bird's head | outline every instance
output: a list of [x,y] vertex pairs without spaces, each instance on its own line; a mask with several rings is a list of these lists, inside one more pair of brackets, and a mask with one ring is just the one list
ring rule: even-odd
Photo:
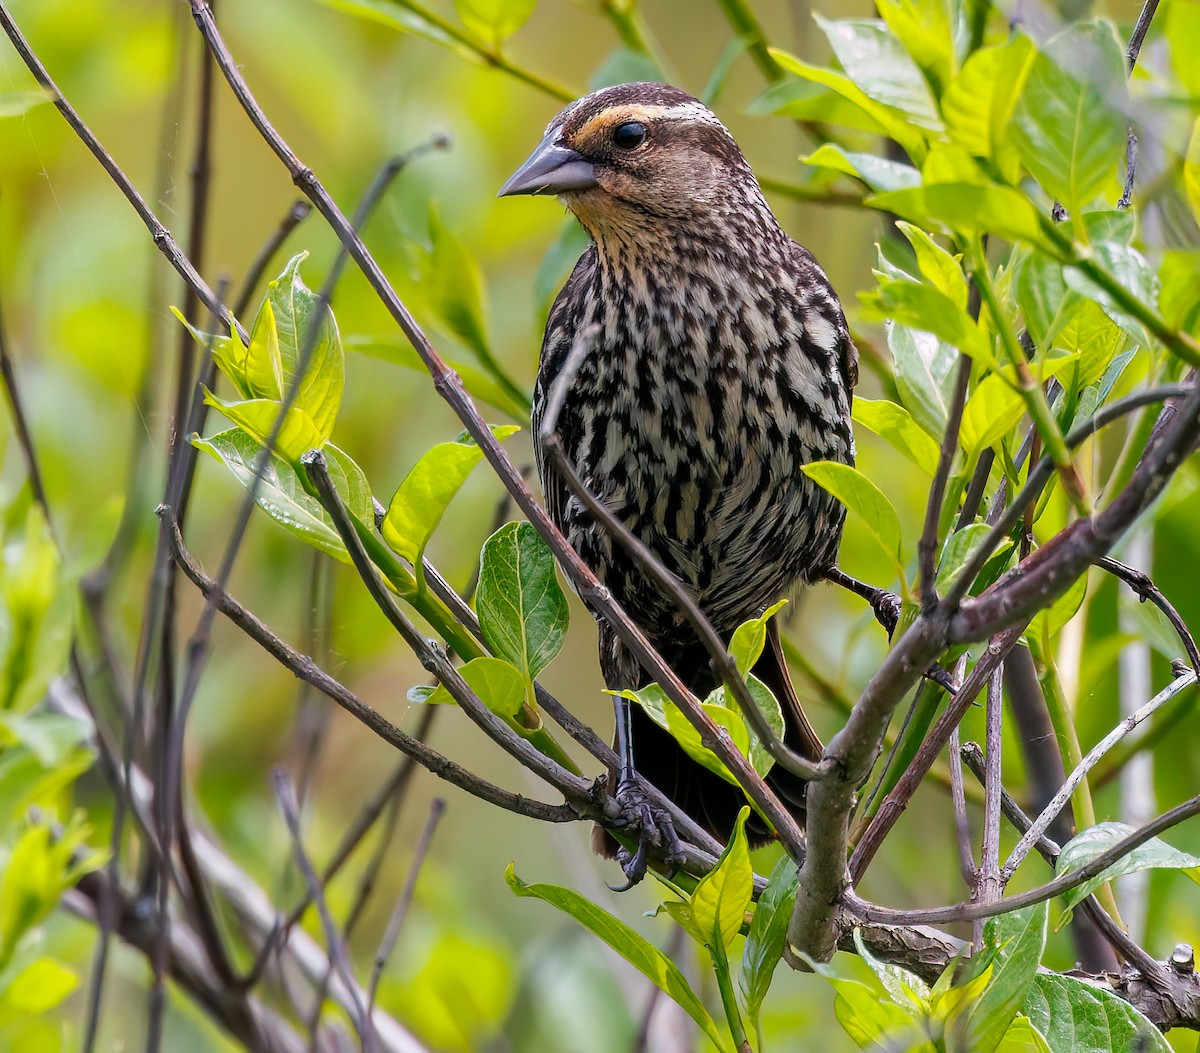
[[602,89],[570,104],[552,120],[536,150],[500,189],[499,196],[542,194],[559,196],[596,239],[610,231],[628,232],[685,223],[734,206],[739,196],[759,196],[757,184],[735,141],[716,116],[696,98],[679,89],[659,83],[629,83]]

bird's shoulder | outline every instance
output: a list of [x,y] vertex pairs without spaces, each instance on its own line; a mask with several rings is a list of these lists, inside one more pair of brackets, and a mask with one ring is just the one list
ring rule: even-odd
[[857,385],[859,377],[859,358],[840,302],[825,272],[810,251],[789,237],[790,250],[785,263],[797,288],[806,294],[805,310],[816,311],[833,330],[834,352],[839,373],[848,397]]

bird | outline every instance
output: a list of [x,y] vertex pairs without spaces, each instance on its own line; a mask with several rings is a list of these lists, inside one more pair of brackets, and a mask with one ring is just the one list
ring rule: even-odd
[[[841,304],[821,266],[780,226],[737,142],[711,109],[687,92],[664,83],[638,82],[605,87],[571,103],[551,120],[539,145],[498,191],[499,196],[556,195],[585,229],[590,241],[549,311],[534,391],[531,429],[539,478],[550,517],[688,687],[701,699],[717,685],[708,654],[676,604],[574,496],[550,461],[546,423],[581,481],[676,577],[725,641],[741,623],[835,569],[845,507],[801,472],[806,463],[825,460],[854,465],[851,404],[859,363]],[[592,844],[603,854],[620,859],[631,885],[645,872],[645,839],[670,826],[669,817],[651,810],[633,775],[634,770],[724,843],[746,799],[739,789],[696,762],[639,707],[616,696],[616,798],[640,817],[643,838],[636,854],[618,845],[611,832],[598,827]],[[819,760],[823,748],[791,684],[774,618],[754,673],[775,692],[785,716],[786,744],[808,759]],[[606,620],[598,616],[600,669],[610,692],[643,688],[652,680]],[[804,813],[804,782],[775,766],[767,780],[800,823]],[[771,836],[753,814],[748,829],[753,845]]]

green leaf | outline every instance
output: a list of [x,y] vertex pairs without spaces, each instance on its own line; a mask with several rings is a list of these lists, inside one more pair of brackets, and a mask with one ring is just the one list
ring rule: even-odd
[[875,292],[863,296],[864,302],[876,306],[881,316],[913,329],[932,333],[977,361],[987,364],[993,360],[990,341],[973,318],[948,295],[931,284],[880,277]]
[[[461,676],[476,695],[496,714],[506,718],[515,718],[522,710],[526,697],[526,684],[521,671],[504,659],[484,655],[466,663],[458,670]],[[456,701],[444,685],[439,684],[436,688],[427,694],[423,691],[414,698],[411,689],[408,697],[412,700],[430,704],[456,704]]]
[[1049,606],[1036,614],[1026,633],[1034,638],[1051,641],[1075,615],[1081,606],[1086,595],[1088,579],[1087,574],[1083,573]]
[[715,867],[700,879],[690,896],[690,908],[693,921],[704,936],[705,945],[712,949],[720,947],[728,952],[740,930],[753,897],[753,874],[744,827],[750,812],[749,807],[743,807],[739,813],[731,836]]
[[945,539],[938,564],[936,586],[939,593],[946,593],[972,556],[990,533],[990,527],[984,523],[972,523],[952,533]]
[[922,186],[877,194],[866,199],[865,204],[877,210],[894,213],[923,227],[937,226],[947,232],[970,239],[985,232],[1014,241],[1036,245],[1051,251],[1055,248],[1043,230],[1040,215],[1028,198],[1018,190],[996,184],[986,185],[973,182],[931,182],[927,180]]
[[[1159,289],[1157,277],[1144,255],[1135,248],[1117,241],[1103,240],[1093,243],[1091,251],[1096,262],[1137,299],[1152,308],[1157,306]],[[1066,284],[1075,291],[1099,303],[1113,319],[1143,345],[1149,342],[1149,337],[1139,321],[1119,308],[1110,293],[1102,289],[1077,268],[1068,267],[1063,270]]]
[[910,123],[905,116],[892,107],[878,102],[846,75],[811,65],[779,49],[771,48],[770,53],[783,68],[809,81],[826,86],[851,103],[874,125],[873,129],[893,138],[914,161],[920,162],[925,156],[927,145],[924,134]]
[[[530,402],[516,397],[494,379],[470,364],[455,360],[447,360],[447,365],[460,376],[467,391],[475,398],[493,406],[517,420],[528,421],[530,414]],[[349,350],[392,363],[428,376],[427,368],[412,345],[362,336],[348,338],[345,345]]]
[[845,20],[831,21],[814,14],[815,20],[828,39],[840,64],[848,76],[859,88],[876,101],[904,112],[916,126],[932,131],[941,131],[943,124],[926,77],[884,22],[876,20]]
[[1198,117],[1193,126],[1185,154],[1183,178],[1185,192],[1195,222],[1200,224],[1200,117]]
[[445,227],[437,210],[431,207],[429,217],[432,246],[428,287],[430,302],[441,320],[451,332],[486,363],[491,357],[486,320],[486,293],[482,271],[477,261],[462,242]]
[[574,918],[615,951],[680,1006],[719,1050],[731,1051],[731,1044],[718,1028],[678,967],[661,951],[618,919],[572,890],[546,884],[526,884],[517,876],[511,862],[504,873],[510,889],[518,896],[541,899]]
[[788,927],[798,888],[798,869],[796,863],[785,854],[780,859],[771,874],[766,888],[758,901],[745,943],[738,980],[746,1011],[751,1020],[757,1022],[762,1003],[770,987],[775,969],[782,956]]
[[1113,994],[1071,977],[1055,974],[1037,975],[1022,1011],[1055,1053],[1111,1053],[1116,1050],[1139,1050],[1143,1053],[1170,1053],[1171,1048],[1157,1028],[1127,1002]]
[[[1064,912],[1059,922],[1060,926],[1068,921],[1074,908],[1103,883],[1119,876],[1148,869],[1167,869],[1180,870],[1195,882],[1200,883],[1200,857],[1178,850],[1158,838],[1153,838],[1134,849],[1101,873],[1064,894]],[[1135,828],[1119,822],[1103,822],[1079,833],[1061,850],[1056,867],[1056,876],[1067,874],[1079,869],[1091,860],[1135,832]]]
[[964,1048],[979,1053],[994,1053],[1024,1002],[1037,973],[1047,936],[1048,903],[1038,905],[990,919],[985,923],[983,951],[993,951],[990,982],[969,1011],[966,1026]]
[[[294,467],[278,454],[273,454],[264,467],[263,478],[256,491],[256,502],[267,515],[306,543],[348,564],[350,559],[332,521],[316,499],[307,493]],[[252,487],[263,446],[240,429],[234,428],[206,438],[192,437],[193,444],[227,467],[246,490]],[[369,485],[360,468],[336,446],[327,443],[323,452],[336,487],[352,514],[365,524],[373,523],[373,504]]]
[[494,44],[498,44],[521,28],[528,20],[537,6],[537,0],[455,0],[455,7],[461,21],[471,32]]
[[436,43],[468,59],[477,60],[478,56],[448,34],[443,29],[403,6],[399,0],[320,0],[324,5]]
[[1115,173],[1117,159],[1123,155],[1126,131],[1125,104],[1125,71],[1122,47],[1109,23],[1087,22],[1070,25],[1035,55],[1013,115],[1013,136],[1024,163],[1048,194],[1062,202],[1073,215],[1094,199]]
[[45,1013],[59,1005],[77,988],[79,981],[77,974],[59,962],[49,957],[41,957],[30,963],[15,976],[0,995],[0,1028],[20,1017]]
[[885,400],[874,400],[856,397],[852,406],[852,420],[879,436],[928,474],[933,475],[936,471],[940,455],[939,446],[917,423],[911,414],[901,405]]
[[920,1019],[914,1011],[907,1010],[880,996],[867,985],[847,980],[837,980],[835,984],[837,991],[834,1008],[835,1016],[847,1034],[864,1050],[880,1050],[903,1049],[907,1053],[934,1053],[933,1044],[921,1040]]
[[[274,431],[283,406],[283,402],[261,399],[227,402],[206,389],[205,402],[218,410],[257,444],[260,448],[266,446]],[[324,441],[319,429],[303,410],[293,405],[289,410],[275,440],[275,450],[294,465],[298,465],[302,455],[309,450],[321,448]]]
[[[701,743],[700,733],[674,703],[668,703],[665,710],[667,729],[690,757],[731,784],[740,787],[736,779],[718,756]],[[700,706],[713,722],[726,730],[733,745],[741,754],[749,759],[750,753],[750,734],[741,713],[726,705],[705,701]]]
[[970,394],[964,409],[960,430],[960,443],[970,459],[974,459],[983,450],[995,444],[1013,428],[1025,413],[1025,403],[1020,394],[1004,376],[998,373],[992,373],[985,377]]
[[[249,397],[280,401],[284,394],[283,362],[274,310],[270,298],[264,300],[254,322],[248,346],[243,346],[235,329],[228,344],[223,344],[231,354],[231,368],[226,373],[236,381],[234,370],[240,367],[241,373],[240,379]],[[218,355],[218,364],[222,364],[222,357]]]
[[957,64],[956,47],[950,5],[943,3],[929,3],[922,0],[879,0],[875,7],[895,37],[923,70],[939,95],[949,81]]
[[834,91],[814,81],[785,79],[769,88],[746,108],[748,114],[758,116],[781,116],[796,120],[813,120],[828,124],[874,133],[881,132],[881,125],[855,103]]
[[995,1053],[1054,1053],[1045,1039],[1025,1016],[1017,1015],[996,1048]]
[[762,614],[739,625],[732,635],[729,647],[730,653],[735,660],[740,674],[744,677],[748,676],[764,650],[767,633],[767,622],[789,602],[785,598],[767,608]]
[[1020,159],[1011,137],[1010,124],[1012,114],[1033,63],[1035,49],[1028,37],[1018,34],[1002,45],[983,48],[971,54],[942,97],[942,110],[950,138],[976,157],[991,161],[998,173],[1009,183],[1016,184],[1020,176]]
[[901,399],[919,425],[940,443],[947,422],[949,401],[958,354],[953,347],[933,334],[889,321],[886,325],[887,340],[894,359],[897,385]]
[[874,192],[890,191],[920,185],[921,173],[911,165],[870,154],[848,152],[836,143],[825,143],[807,157],[802,158],[805,164],[828,169],[859,178]]
[[[340,407],[344,384],[344,354],[339,333],[332,311],[327,304],[322,305],[320,296],[306,287],[299,277],[299,267],[307,255],[306,251],[293,257],[279,277],[269,283],[263,309],[273,315],[282,375],[281,393],[286,394],[295,383],[302,353],[308,351],[303,378],[297,389],[294,405],[312,421],[321,438],[320,446],[330,437]],[[249,375],[254,349],[252,339],[246,369]]]
[[907,222],[898,221],[897,226],[910,243],[915,253],[921,274],[937,289],[944,294],[961,310],[965,311],[968,303],[968,284],[958,259],[940,246],[924,231]]
[[[382,537],[392,549],[419,569],[426,545],[442,519],[449,504],[483,455],[481,448],[470,438],[459,441],[440,443],[427,451],[410,471],[394,494],[381,528]],[[497,440],[503,440],[520,429],[515,425],[492,428]]]
[[663,75],[661,70],[654,60],[644,53],[620,46],[611,52],[588,78],[588,90],[593,91],[623,83],[661,80]]
[[1034,249],[1020,261],[1014,272],[1014,291],[1021,310],[1025,326],[1036,347],[1043,352],[1049,349],[1052,339],[1056,337],[1070,316],[1080,306],[1081,296],[1067,287],[1062,264],[1042,252]]
[[878,542],[891,559],[900,577],[903,578],[903,563],[901,559],[901,536],[899,519],[891,503],[875,484],[855,468],[835,462],[821,461],[802,466],[803,473],[834,496],[861,519],[869,532]]
[[476,603],[481,629],[490,649],[498,656],[508,659],[531,683],[560,650],[567,630],[569,617],[567,602],[557,580],[553,555],[530,523],[506,523],[488,539],[483,548]]
[[854,943],[861,960],[870,968],[893,1003],[902,1008],[924,1010],[931,996],[930,988],[921,978],[899,966],[885,963],[874,957],[863,941],[860,930],[856,928],[853,934]]

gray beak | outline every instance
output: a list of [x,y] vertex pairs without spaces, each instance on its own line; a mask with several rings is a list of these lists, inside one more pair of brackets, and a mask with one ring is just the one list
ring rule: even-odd
[[557,130],[547,135],[531,155],[504,184],[498,192],[497,197],[521,195],[551,194],[590,189],[598,186],[593,164],[580,154],[555,142]]

